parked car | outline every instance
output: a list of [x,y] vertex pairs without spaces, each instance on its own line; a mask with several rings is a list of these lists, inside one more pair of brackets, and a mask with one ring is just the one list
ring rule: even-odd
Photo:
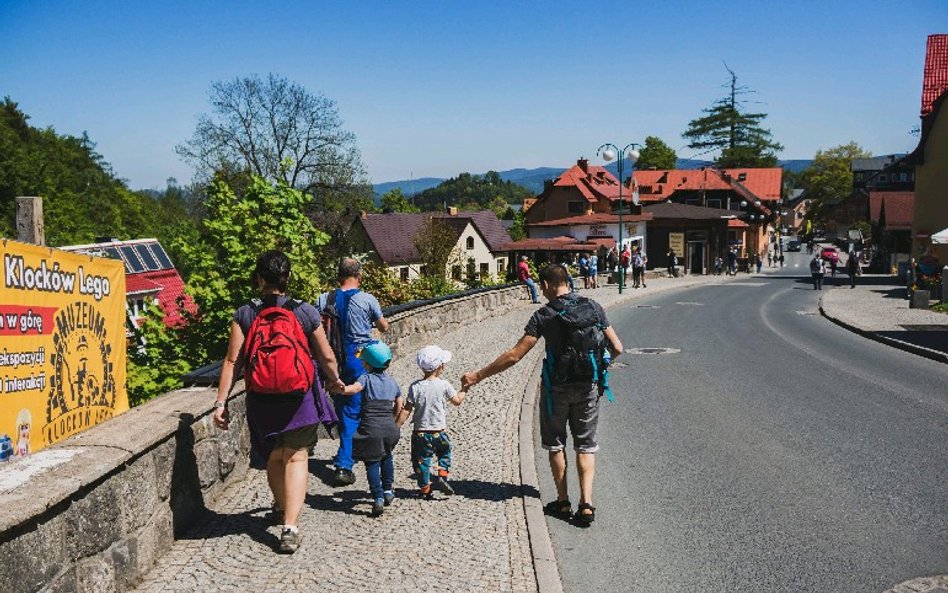
[[822,258],[832,262],[839,262],[839,253],[836,247],[830,246],[823,246],[821,253]]
[[802,245],[801,241],[797,240],[792,240],[787,243],[786,251],[791,252],[800,252],[802,249]]

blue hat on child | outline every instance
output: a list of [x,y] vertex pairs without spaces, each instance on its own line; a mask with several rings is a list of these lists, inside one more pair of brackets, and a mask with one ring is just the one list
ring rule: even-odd
[[385,368],[389,364],[393,357],[392,352],[388,345],[382,342],[377,341],[369,344],[361,348],[358,355],[366,364],[372,368],[379,369]]

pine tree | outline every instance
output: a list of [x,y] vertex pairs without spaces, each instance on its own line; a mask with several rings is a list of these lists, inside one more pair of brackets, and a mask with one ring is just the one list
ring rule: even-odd
[[729,95],[715,102],[712,107],[702,111],[705,115],[689,122],[688,128],[682,136],[689,141],[688,148],[706,152],[721,151],[714,164],[722,168],[747,167],[772,167],[777,165],[777,152],[783,149],[782,145],[772,140],[771,132],[760,125],[768,114],[762,113],[749,113],[743,111],[743,101],[738,100],[740,96],[753,92],[744,87],[738,87],[736,74],[728,68],[731,77]]

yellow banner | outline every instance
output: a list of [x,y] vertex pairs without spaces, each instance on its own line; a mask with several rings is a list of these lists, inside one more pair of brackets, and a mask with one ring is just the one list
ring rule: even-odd
[[[3,283],[0,287],[0,439],[5,435],[10,437],[14,455],[25,455],[69,437],[128,409],[126,389],[125,276],[123,262],[10,241],[2,240]],[[0,450],[1,457],[10,451]]]

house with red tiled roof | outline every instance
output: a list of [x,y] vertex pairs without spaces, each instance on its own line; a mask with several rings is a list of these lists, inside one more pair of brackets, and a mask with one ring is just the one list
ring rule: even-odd
[[[525,212],[525,221],[528,225],[546,221],[563,219],[575,216],[596,213],[608,214],[616,212],[620,193],[619,180],[603,167],[590,165],[587,159],[582,158],[577,160],[577,164],[563,172],[560,176],[546,183],[543,191]],[[627,210],[631,204],[631,192],[622,188]]]
[[937,34],[928,36],[921,97],[921,132],[918,146],[908,158],[915,167],[915,191],[911,253],[914,258],[931,255],[940,259],[941,264],[948,263],[948,245],[932,243],[931,236],[948,228],[948,145],[948,34]]
[[129,324],[135,327],[140,325],[143,311],[150,302],[156,301],[164,313],[164,323],[170,327],[182,323],[181,306],[192,313],[196,312],[196,306],[191,297],[186,294],[184,282],[165,250],[157,239],[149,238],[126,241],[111,240],[82,245],[61,247],[62,250],[121,260],[125,266],[126,284],[126,307]]
[[448,229],[454,241],[454,247],[445,272],[447,276],[457,281],[462,281],[471,265],[480,279],[506,277],[508,269],[507,254],[504,246],[512,241],[509,234],[494,212],[488,210],[473,212],[459,212],[453,208],[446,213],[403,213],[363,214],[354,221],[350,235],[356,248],[365,251],[377,263],[387,268],[404,281],[415,280],[423,274],[424,263],[414,243],[428,220],[436,219]]

